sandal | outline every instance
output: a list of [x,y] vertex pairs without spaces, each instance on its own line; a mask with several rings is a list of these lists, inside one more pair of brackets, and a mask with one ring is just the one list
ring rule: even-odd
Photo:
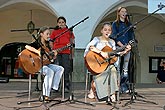
[[88,94],[88,98],[92,99],[96,98],[95,97],[94,93],[92,89],[90,89],[90,93]]
[[44,102],[48,103],[49,101],[50,103],[50,100],[48,96],[44,96]]
[[113,94],[110,96],[111,102],[115,103],[113,102],[116,102],[116,96],[117,95]]

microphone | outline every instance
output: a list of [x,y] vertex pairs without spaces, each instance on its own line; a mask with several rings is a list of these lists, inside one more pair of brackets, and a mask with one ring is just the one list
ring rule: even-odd
[[33,34],[32,33],[32,37],[36,40],[37,40],[36,36]]
[[112,38],[111,35],[112,34],[105,34],[110,38]]
[[111,34],[106,34],[109,38],[115,40],[115,38],[111,36],[113,35]]
[[124,15],[124,16],[128,16],[128,17],[133,15],[127,13],[125,14]]
[[50,37],[46,39],[49,41],[51,41]]
[[105,34],[110,37],[111,34]]
[[49,42],[49,41],[53,42],[53,41],[50,37],[46,40]]
[[61,28],[58,26],[54,27],[49,27],[49,29],[52,29],[57,30]]

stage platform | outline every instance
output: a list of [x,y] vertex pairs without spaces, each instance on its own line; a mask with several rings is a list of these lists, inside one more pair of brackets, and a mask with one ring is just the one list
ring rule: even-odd
[[[50,103],[45,103],[38,101],[41,94],[41,91],[35,91],[36,83],[37,82],[32,82],[32,91],[31,100],[37,100],[37,102],[33,103],[23,103],[19,105],[16,103],[22,101],[27,101],[28,99],[28,94],[19,94],[17,93],[26,92],[28,89],[28,81],[24,81],[22,80],[20,81],[9,81],[9,83],[0,83],[0,110],[51,110],[110,110],[112,109],[117,110],[115,109],[124,110],[164,110],[165,102],[165,84],[136,84],[135,89],[136,87],[136,92],[140,95],[144,97],[145,98],[137,97],[139,96],[136,97],[138,100],[133,100],[136,102],[131,104],[124,106],[126,102],[128,102],[131,97],[129,94],[123,94],[120,96],[121,102],[116,104],[110,105],[105,104],[107,103],[102,103],[97,101],[93,99],[87,99],[87,102],[91,103],[92,105],[76,102],[75,103],[65,100],[72,99],[68,97],[73,95],[75,100],[81,101],[84,102],[85,100],[85,83],[75,83],[75,81],[72,85],[73,89],[72,94],[66,93],[65,94],[65,99],[63,100],[61,98],[61,92],[52,92],[50,97],[56,101],[48,102]],[[158,104],[146,103],[148,102],[138,101],[139,100],[139,99],[154,102]],[[56,104],[60,101],[66,101],[66,102],[60,104]],[[41,84],[39,82],[39,90],[40,88]],[[113,105],[114,106],[116,107],[114,109]]]

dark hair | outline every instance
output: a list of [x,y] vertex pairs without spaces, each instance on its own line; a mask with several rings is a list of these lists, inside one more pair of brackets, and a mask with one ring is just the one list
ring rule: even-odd
[[66,21],[65,17],[61,16],[59,18],[58,16],[57,23],[60,19],[64,20],[65,24],[66,22]]

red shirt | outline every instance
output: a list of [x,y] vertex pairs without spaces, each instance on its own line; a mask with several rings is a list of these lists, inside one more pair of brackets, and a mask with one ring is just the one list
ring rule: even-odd
[[[54,44],[53,49],[58,49],[63,47],[67,45],[68,44],[70,44],[70,39],[74,40],[72,39],[74,39],[74,34],[69,30],[68,32],[67,29],[68,31],[68,28],[62,28],[64,29],[53,30],[50,37],[52,39],[54,39],[54,43],[52,44]],[[58,52],[60,53],[65,54],[70,54],[70,49],[69,48],[62,51]],[[60,36],[59,36],[62,32],[66,31],[67,31],[63,34]],[[59,38],[56,38],[57,37]]]

